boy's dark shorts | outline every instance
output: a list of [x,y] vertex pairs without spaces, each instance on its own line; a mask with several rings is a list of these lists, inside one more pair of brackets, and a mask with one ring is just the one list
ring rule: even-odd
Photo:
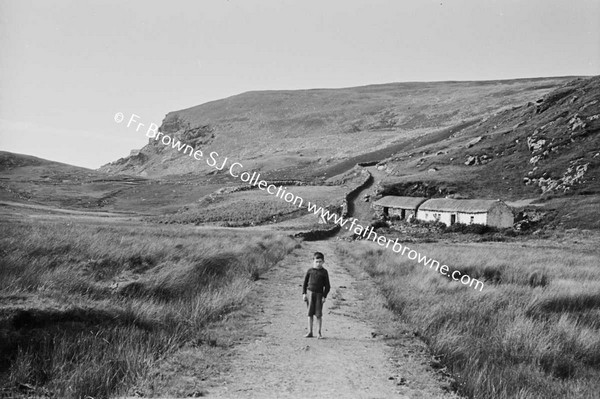
[[313,292],[307,289],[307,298],[309,302],[308,309],[308,316],[315,316],[318,318],[322,317],[323,301],[322,302],[323,297],[322,293]]

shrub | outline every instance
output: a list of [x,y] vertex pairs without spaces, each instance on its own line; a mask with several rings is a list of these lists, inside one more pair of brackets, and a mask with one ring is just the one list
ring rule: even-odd
[[468,234],[479,234],[479,235],[491,232],[497,232],[497,229],[495,227],[481,224],[470,224],[456,223],[449,226],[444,230],[447,232],[456,232]]
[[530,274],[528,278],[528,282],[529,286],[533,288],[540,287],[545,287],[548,283],[548,279],[549,281],[547,274],[546,274],[539,270],[535,270]]
[[422,226],[424,227],[437,229],[441,231],[445,231],[448,227],[445,223],[438,221],[426,221],[414,218],[410,219],[410,223],[415,225]]
[[516,237],[520,235],[519,232],[516,231],[512,228],[507,228],[503,230],[503,234],[508,237]]
[[547,313],[579,312],[591,309],[600,309],[600,293],[562,293],[560,294],[554,294],[551,296],[534,300],[528,309],[528,315]]
[[373,229],[384,228],[382,227],[389,228],[389,224],[385,221],[380,219],[379,220],[375,220],[370,223],[370,227]]

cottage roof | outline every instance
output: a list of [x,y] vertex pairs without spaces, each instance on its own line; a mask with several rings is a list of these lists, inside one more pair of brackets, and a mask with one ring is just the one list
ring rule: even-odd
[[422,203],[427,200],[427,198],[419,197],[395,196],[385,196],[374,203],[374,205],[386,207],[406,209],[414,209],[418,207]]
[[499,200],[471,199],[455,199],[441,198],[439,199],[430,199],[424,202],[419,208],[419,210],[430,211],[462,212],[479,213],[488,211],[494,206],[500,203],[505,204]]

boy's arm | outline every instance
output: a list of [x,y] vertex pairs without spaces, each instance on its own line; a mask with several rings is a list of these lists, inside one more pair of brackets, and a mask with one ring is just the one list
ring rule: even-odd
[[310,269],[309,269],[306,274],[304,280],[302,290],[302,294],[305,295],[307,291],[307,289],[309,278]]
[[325,284],[324,288],[323,297],[326,298],[328,293],[329,293],[331,286],[330,288],[330,283],[328,273],[326,269],[325,271]]

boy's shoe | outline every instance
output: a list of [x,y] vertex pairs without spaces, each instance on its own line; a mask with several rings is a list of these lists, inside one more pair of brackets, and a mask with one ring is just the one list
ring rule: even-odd
[[323,337],[320,333],[318,336],[318,339],[323,339]]
[[308,338],[312,338],[313,336],[313,334],[312,333],[308,333],[303,337]]

